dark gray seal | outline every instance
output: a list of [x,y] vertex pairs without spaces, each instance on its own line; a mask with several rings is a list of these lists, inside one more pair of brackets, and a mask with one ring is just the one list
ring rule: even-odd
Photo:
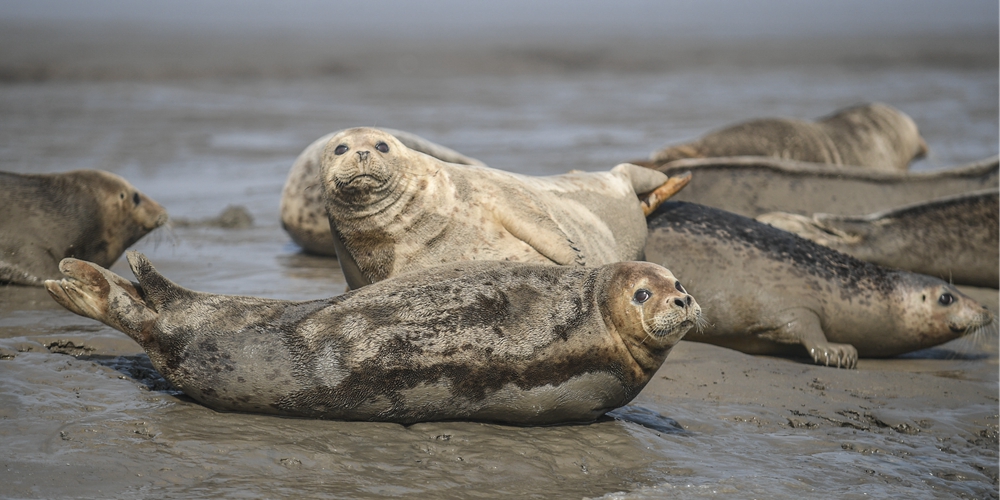
[[712,132],[695,141],[666,148],[652,154],[650,158],[654,164],[661,165],[680,159],[743,156],[761,156],[834,165],[855,166],[888,171],[907,171],[912,160],[926,155],[927,147],[913,120],[902,111],[881,103],[869,103],[839,110],[814,122],[785,118],[766,118],[750,120]]
[[[280,214],[282,226],[296,244],[300,246],[304,252],[318,255],[337,256],[328,220],[320,175],[323,150],[331,138],[343,131],[337,131],[319,138],[302,151],[293,164],[283,189],[280,207]],[[428,155],[449,163],[485,166],[482,162],[408,132],[391,129],[382,129],[392,135],[408,148]]]
[[816,213],[812,217],[782,212],[763,213],[757,220],[790,232],[825,246],[869,262],[937,277],[955,284],[997,288],[1000,281],[1000,197],[995,189],[942,198],[863,216],[844,216]]
[[41,286],[44,280],[60,276],[58,265],[61,259],[71,257],[89,260],[103,266],[111,266],[126,249],[151,231],[167,223],[168,216],[164,208],[138,190],[120,176],[108,172],[93,170],[80,170],[63,173],[34,175],[0,172],[0,283]]
[[886,172],[758,157],[736,157],[676,161],[658,169],[671,176],[690,171],[693,175],[689,184],[671,200],[698,203],[753,218],[768,212],[780,211],[802,214],[824,213],[846,215],[871,213],[942,197],[995,188],[998,182],[998,157],[933,172]]
[[754,354],[807,354],[817,363],[841,367],[854,367],[858,357],[888,357],[940,344],[992,323],[992,313],[944,281],[929,276],[895,270],[864,262],[746,217],[690,203],[667,202],[649,218],[650,235],[645,250],[649,261],[670,266],[691,293],[697,295],[705,311],[706,327],[685,337],[689,340],[712,343]]
[[700,309],[668,270],[650,263],[632,262],[589,268],[497,262],[461,263],[412,273],[365,287],[331,299],[297,302],[199,293],[179,287],[159,274],[141,254],[129,252],[128,261],[139,282],[135,284],[94,264],[68,258],[60,264],[66,279],[45,282],[54,300],[78,314],[98,320],[129,335],[145,349],[157,371],[192,398],[212,409],[331,419],[411,422],[460,419],[520,424],[546,424],[591,421],[634,398],[660,366],[672,348],[700,318]]

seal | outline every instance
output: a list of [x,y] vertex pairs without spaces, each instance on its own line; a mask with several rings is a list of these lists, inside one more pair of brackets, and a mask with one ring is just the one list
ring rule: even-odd
[[670,202],[664,204],[649,218],[650,234],[645,251],[649,261],[669,266],[700,301],[705,311],[706,328],[686,336],[687,340],[711,343],[754,354],[808,354],[817,364],[854,368],[858,357],[888,357],[936,345],[988,326],[994,320],[991,312],[944,281],[928,276],[887,268],[859,260],[746,217],[690,203]]
[[199,293],[177,286],[158,273],[143,255],[131,251],[126,257],[139,283],[134,283],[91,263],[68,258],[59,266],[67,278],[45,282],[49,294],[70,311],[102,322],[129,335],[146,350],[154,367],[169,381],[197,401],[213,409],[329,419],[404,422],[463,419],[525,425],[591,421],[633,399],[661,365],[673,347],[700,318],[700,307],[668,270],[647,262],[626,262],[595,268],[566,267],[505,262],[465,262],[407,274],[329,299],[299,302]]
[[1000,284],[1000,215],[1000,195],[997,188],[938,199],[862,216],[842,216],[827,214],[815,214],[810,217],[782,212],[774,212],[758,216],[757,220],[868,262],[934,276],[955,284],[997,288]]
[[[349,286],[355,288],[412,270],[460,260],[504,260],[565,265],[596,265],[640,259],[647,232],[644,214],[687,182],[682,177],[672,180],[660,172],[624,163],[607,172],[591,173],[578,172],[548,177],[531,177],[488,168],[447,163],[405,147],[389,133],[371,128],[354,128],[333,136],[326,146],[322,166],[322,178],[328,214],[339,259]],[[640,193],[650,193],[651,204],[639,200]]]
[[41,286],[44,279],[59,277],[58,261],[67,257],[86,259],[104,266],[111,266],[128,247],[150,232],[166,223],[169,218],[164,208],[138,190],[120,176],[105,171],[80,170],[54,174],[24,174],[0,172],[0,211],[3,215],[0,219],[0,283],[19,285]]
[[836,165],[856,166],[889,171],[906,171],[913,159],[925,156],[928,149],[913,120],[906,114],[888,105],[880,103],[869,103],[839,110],[814,122],[785,118],[762,118],[739,123],[710,133],[695,141],[665,148],[652,154],[650,158],[656,166],[680,159],[741,156],[760,156]]
[[[305,253],[328,256],[336,256],[334,244],[329,225],[320,177],[321,164],[323,151],[327,143],[338,131],[319,138],[302,151],[293,164],[283,189],[280,207],[281,225],[290,237]],[[408,132],[390,129],[381,129],[391,134],[410,149],[424,153],[449,163],[485,166],[482,162]]]
[[995,188],[998,183],[998,156],[933,172],[887,172],[758,157],[743,157],[679,160],[658,169],[670,176],[689,171],[694,173],[690,183],[671,200],[698,203],[753,218],[764,213],[778,211],[802,214],[825,213],[843,215],[857,215],[891,209],[936,198]]

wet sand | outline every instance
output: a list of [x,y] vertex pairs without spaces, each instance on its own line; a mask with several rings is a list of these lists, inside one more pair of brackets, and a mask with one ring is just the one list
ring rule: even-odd
[[[299,300],[342,294],[345,284],[335,260],[300,255],[278,224],[278,203],[285,176],[298,152],[321,134],[353,125],[374,125],[409,130],[499,168],[536,175],[604,169],[722,125],[755,116],[815,117],[863,100],[883,100],[914,116],[933,153],[914,168],[941,169],[998,153],[998,81],[995,36],[936,41],[891,40],[868,52],[855,43],[770,44],[765,52],[741,46],[683,44],[649,39],[595,48],[547,42],[509,47],[413,47],[413,53],[398,50],[324,50],[322,45],[226,42],[186,59],[202,39],[121,48],[94,34],[101,50],[76,47],[28,30],[19,37],[41,37],[0,55],[0,169],[21,172],[49,172],[98,167],[120,174],[188,223],[153,233],[137,245],[167,277],[194,290]],[[307,420],[215,412],[195,403],[163,382],[135,343],[108,327],[62,310],[42,289],[0,288],[0,496],[17,498],[292,497],[370,498],[392,496],[451,498],[512,496],[532,498],[805,497],[998,497],[998,352],[996,335],[967,338],[895,359],[859,361],[858,370],[837,370],[794,359],[754,356],[683,341],[633,403],[590,425],[527,428],[460,422],[401,425]],[[254,225],[233,229],[198,223],[235,204],[249,209]],[[997,290],[968,289],[997,312]],[[111,269],[131,278],[122,260]]]

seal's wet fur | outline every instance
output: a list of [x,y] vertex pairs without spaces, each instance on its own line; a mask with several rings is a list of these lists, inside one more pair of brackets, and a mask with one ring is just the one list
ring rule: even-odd
[[689,203],[671,202],[663,204],[649,219],[650,234],[645,251],[649,261],[670,267],[705,307],[706,329],[689,335],[686,339],[723,345],[751,353],[803,353],[802,348],[818,363],[853,368],[858,357],[887,357],[940,344],[992,322],[991,312],[944,281],[928,276],[891,269],[864,262],[754,220],[720,210]]
[[23,174],[0,172],[0,283],[41,286],[44,280],[60,276],[58,265],[63,258],[71,257],[91,261],[106,267],[112,265],[128,247],[150,232],[166,223],[168,219],[165,209],[118,175],[98,170],[80,170],[54,174]]
[[214,409],[350,420],[374,420],[407,423],[430,420],[467,419],[522,424],[543,424],[590,421],[634,398],[687,330],[699,321],[700,309],[667,269],[645,262],[615,263],[597,269],[497,262],[461,263],[408,274],[325,300],[296,302],[200,293],[181,288],[160,275],[142,255],[131,251],[127,257],[139,283],[133,283],[93,264],[68,258],[60,265],[67,278],[45,282],[52,297],[73,312],[94,318],[122,331],[140,343],[163,376],[194,399]]

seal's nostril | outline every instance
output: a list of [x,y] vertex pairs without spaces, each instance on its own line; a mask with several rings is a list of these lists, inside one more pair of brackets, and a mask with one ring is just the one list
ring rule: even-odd
[[687,295],[685,300],[687,305],[690,306],[692,302],[692,297],[689,295]]
[[358,151],[357,153],[359,157],[361,160],[365,160],[368,158],[369,154],[369,152],[367,151]]
[[679,298],[675,298],[674,303],[678,306],[683,308],[686,306],[685,302],[681,299]]

